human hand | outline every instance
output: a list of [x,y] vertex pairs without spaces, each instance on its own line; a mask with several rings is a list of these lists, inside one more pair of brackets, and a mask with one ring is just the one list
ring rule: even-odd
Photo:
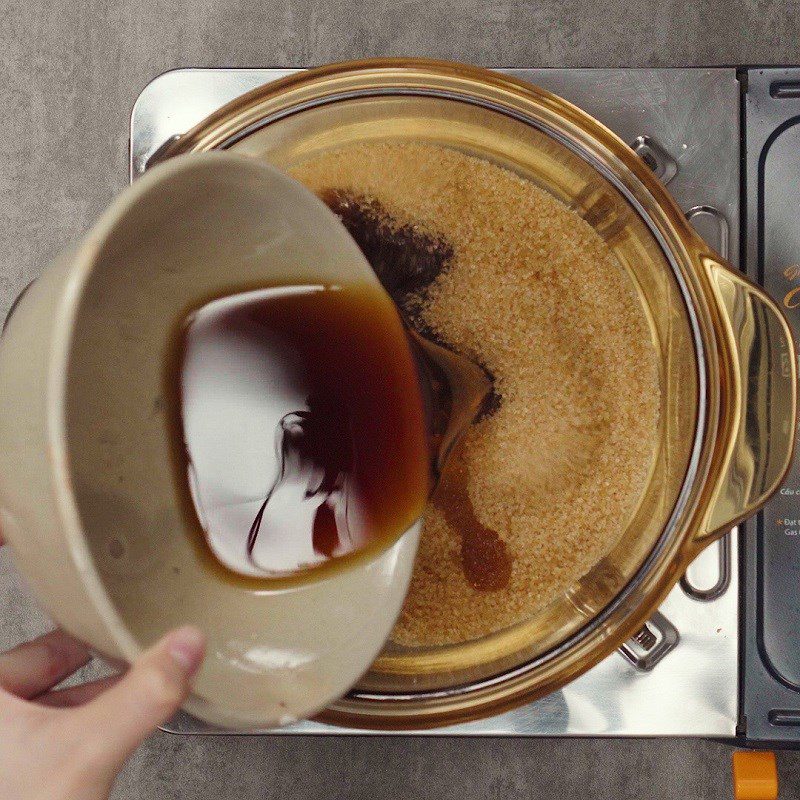
[[167,634],[136,661],[123,677],[106,678],[59,690],[53,688],[92,658],[86,647],[58,629],[0,655],[0,798],[19,800],[106,800],[116,775],[128,757],[151,732],[177,710],[190,690],[191,682],[204,656],[205,642],[201,631],[188,625]]

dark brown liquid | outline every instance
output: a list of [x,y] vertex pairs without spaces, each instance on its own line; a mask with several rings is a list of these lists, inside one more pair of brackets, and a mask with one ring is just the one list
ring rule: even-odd
[[[366,257],[384,286],[403,312],[408,324],[424,338],[440,346],[448,346],[421,319],[418,313],[427,291],[442,271],[447,269],[453,254],[453,246],[442,238],[424,234],[411,225],[400,225],[393,221],[380,203],[333,189],[323,193],[322,198],[339,217]],[[460,533],[462,541],[461,554],[465,577],[476,590],[492,591],[504,588],[510,580],[513,560],[505,544],[496,532],[483,525],[476,516],[467,489],[468,475],[461,464],[448,465],[431,501],[443,511],[450,526]],[[453,387],[459,382],[452,379],[452,371],[441,369],[441,362],[429,350],[421,359],[427,393],[429,426],[433,434],[430,443],[432,452],[437,453],[441,447],[441,432],[457,410],[452,408]],[[475,415],[478,419],[496,412],[502,399],[492,388]],[[433,473],[438,480],[442,459],[434,459]]]
[[418,375],[397,310],[377,287],[365,286],[335,288],[299,287],[264,289],[229,295],[204,304],[189,315],[176,338],[172,366],[167,377],[171,392],[178,481],[190,516],[217,563],[247,580],[293,576],[384,545],[397,537],[421,515],[430,487],[428,440]]
[[445,468],[443,476],[432,497],[432,503],[441,510],[450,526],[461,533],[461,547],[462,565],[466,579],[474,589],[484,591],[493,591],[501,589],[508,585],[512,568],[512,560],[506,545],[496,532],[482,524],[476,515],[467,488],[468,474],[461,463],[453,461]]
[[[384,207],[378,201],[358,197],[347,192],[331,189],[320,195],[325,203],[339,216],[349,233],[359,246],[384,287],[400,309],[410,327],[426,339],[446,348],[448,344],[420,318],[419,312],[428,291],[440,273],[446,270],[453,255],[453,246],[443,238],[429,235],[408,224],[402,225],[393,221]],[[492,387],[478,414],[479,419],[492,413],[499,407],[500,397]],[[485,365],[481,365],[491,380]]]
[[399,225],[393,222],[381,204],[376,201],[357,197],[337,190],[330,190],[321,197],[339,217],[366,257],[385,289],[406,313],[416,312],[418,302],[426,290],[446,267],[453,254],[453,247],[444,239],[426,234],[409,225]]

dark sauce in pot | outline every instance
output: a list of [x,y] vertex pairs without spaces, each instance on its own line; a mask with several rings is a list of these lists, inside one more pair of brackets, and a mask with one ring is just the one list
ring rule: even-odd
[[[443,270],[447,269],[454,250],[444,238],[431,236],[408,224],[400,225],[393,221],[379,202],[336,190],[329,190],[321,195],[326,204],[337,214],[366,257],[383,285],[402,311],[408,322],[419,334],[441,346],[447,346],[421,319],[417,312],[424,302],[426,292]],[[430,501],[442,510],[452,528],[460,533],[462,566],[467,581],[477,590],[494,591],[506,587],[510,579],[513,559],[499,534],[480,523],[467,490],[468,473],[454,460],[446,465]],[[500,405],[500,397],[492,387],[477,416],[477,420],[492,414]],[[443,408],[445,400],[437,399],[437,408]]]

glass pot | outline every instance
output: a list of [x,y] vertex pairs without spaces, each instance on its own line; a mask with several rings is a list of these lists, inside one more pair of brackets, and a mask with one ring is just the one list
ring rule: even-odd
[[232,102],[171,144],[162,155],[229,148],[287,169],[324,150],[370,140],[408,140],[455,148],[512,170],[550,192],[591,224],[633,280],[660,360],[661,410],[657,449],[646,491],[614,550],[558,598],[522,622],[475,641],[450,646],[410,648],[390,644],[354,689],[321,716],[326,721],[356,728],[399,729],[440,726],[500,713],[556,690],[603,659],[642,626],[700,551],[743,519],[753,514],[780,485],[792,457],[796,424],[796,351],[789,328],[776,303],[713,252],[689,225],[679,207],[643,161],[603,125],[565,101],[541,89],[494,72],[458,64],[412,59],[349,62],[304,72],[257,89]]

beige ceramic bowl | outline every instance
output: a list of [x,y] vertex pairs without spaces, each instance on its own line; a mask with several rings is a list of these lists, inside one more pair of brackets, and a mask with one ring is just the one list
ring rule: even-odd
[[208,655],[186,709],[212,723],[242,728],[267,727],[310,715],[344,693],[370,665],[391,630],[406,592],[419,535],[418,524],[386,551],[312,582],[265,591],[214,578],[195,541],[185,534],[173,486],[162,392],[162,366],[171,328],[184,308],[223,290],[249,284],[378,282],[358,248],[323,204],[290,178],[253,160],[231,155],[206,154],[177,158],[147,174],[112,205],[81,243],[64,253],[21,298],[0,341],[0,524],[25,575],[55,621],[107,657],[128,662],[164,632],[181,623],[197,623],[209,637]]

